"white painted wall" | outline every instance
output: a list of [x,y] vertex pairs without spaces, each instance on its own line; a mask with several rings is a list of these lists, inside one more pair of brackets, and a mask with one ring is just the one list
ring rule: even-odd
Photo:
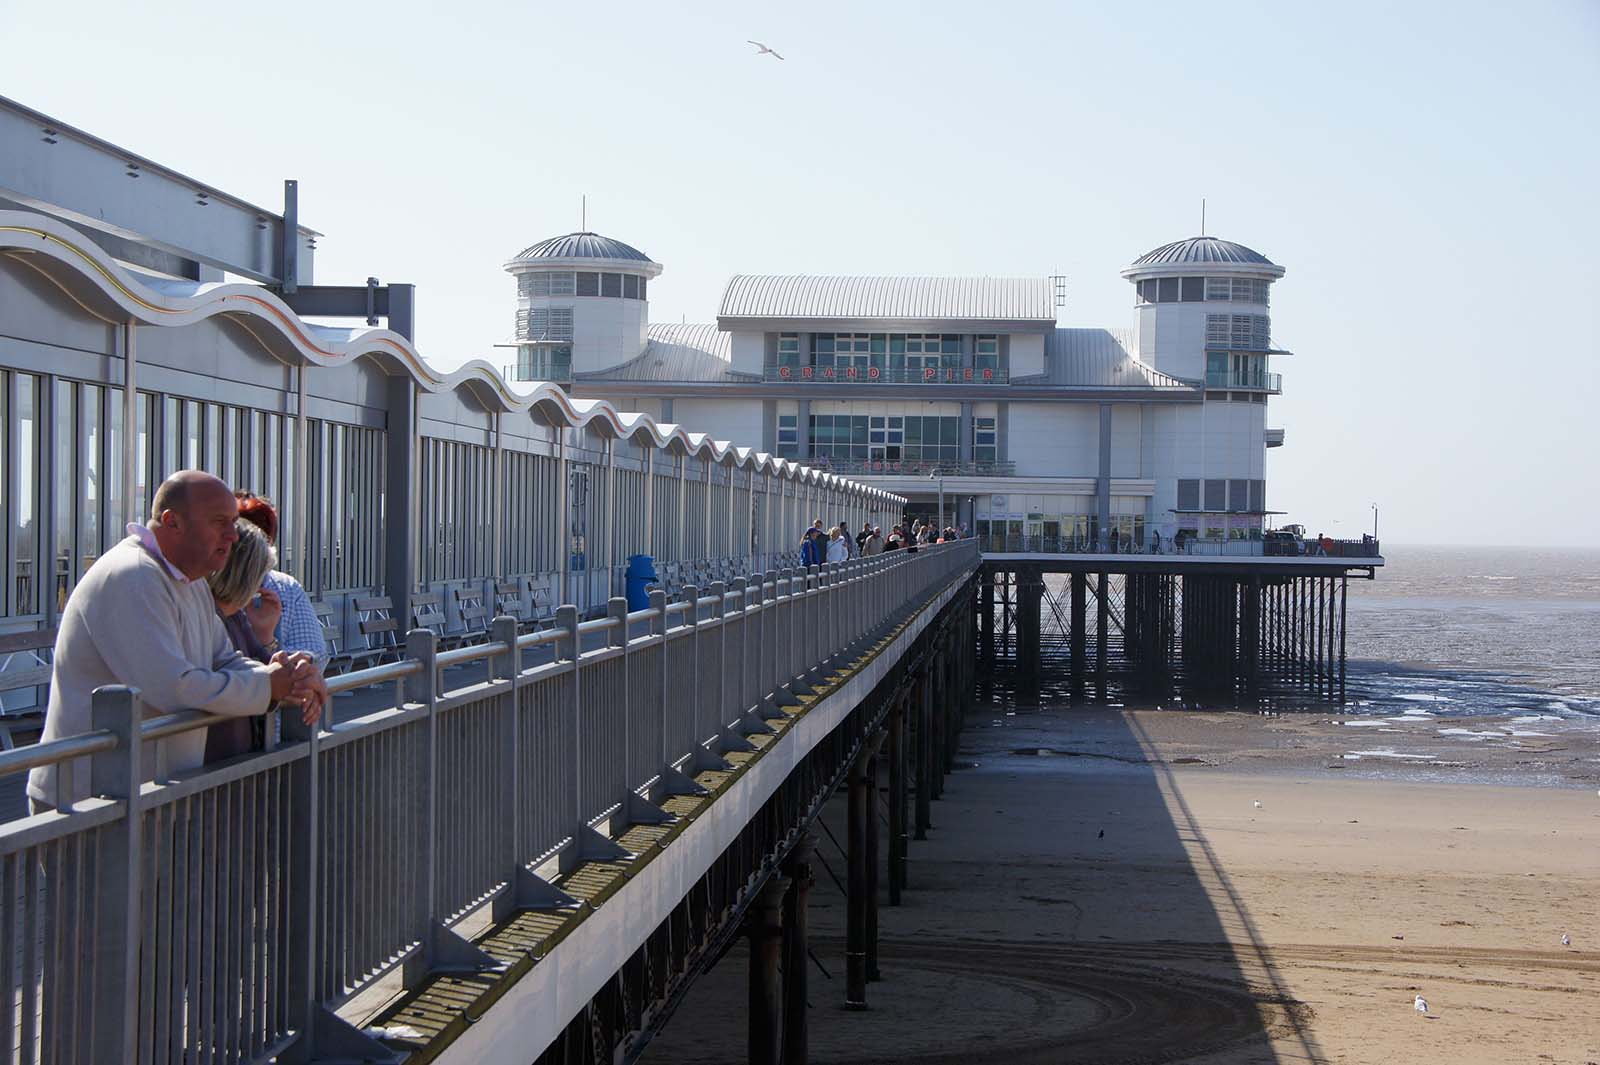
[[645,349],[648,329],[648,306],[647,301],[605,297],[566,297],[547,301],[533,300],[530,305],[572,306],[574,324],[573,371],[586,372],[608,368],[635,358]]
[[1111,443],[1111,477],[1116,478],[1137,478],[1143,476],[1142,465],[1143,438],[1142,429],[1144,404],[1114,404],[1112,408]]
[[673,403],[673,420],[687,431],[707,433],[717,440],[727,440],[737,446],[763,449],[761,400],[754,399],[734,399],[676,398]]
[[[1160,523],[1172,520],[1168,511],[1176,506],[1176,481],[1181,478],[1265,479],[1266,449],[1263,442],[1269,404],[1225,402],[1209,402],[1202,404],[1166,405],[1152,406],[1145,412],[1151,423],[1145,437],[1150,476],[1155,480],[1156,492],[1151,511],[1152,519]],[[1272,485],[1267,486],[1268,507],[1272,504]]]
[[731,364],[733,370],[760,375],[763,371],[765,352],[765,334],[758,332],[744,332],[736,331],[731,334]]
[[1096,477],[1099,471],[1098,456],[1099,415],[1097,405],[1074,403],[1010,403],[1009,409],[1008,458],[1015,463],[1017,475],[1064,477]]
[[1031,375],[1044,373],[1045,334],[1012,334],[1009,340],[1009,373],[1012,378]]

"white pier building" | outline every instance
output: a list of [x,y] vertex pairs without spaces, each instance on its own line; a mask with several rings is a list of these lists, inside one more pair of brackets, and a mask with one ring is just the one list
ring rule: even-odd
[[1177,241],[1144,254],[1123,270],[1137,299],[1131,329],[1062,328],[1056,323],[1064,286],[1055,278],[790,276],[738,275],[728,281],[714,324],[650,325],[646,292],[664,267],[633,246],[593,233],[574,233],[535,243],[506,264],[518,283],[515,378],[558,382],[576,395],[599,398],[869,482],[911,500],[912,513],[933,516],[942,484],[946,518],[984,536],[1078,548],[1110,542],[1146,546],[1154,539],[1258,540],[1269,515],[1264,453],[1283,442],[1283,429],[1268,428],[1269,398],[1282,390],[1270,325],[1269,290],[1285,269],[1250,248],[1208,235]]

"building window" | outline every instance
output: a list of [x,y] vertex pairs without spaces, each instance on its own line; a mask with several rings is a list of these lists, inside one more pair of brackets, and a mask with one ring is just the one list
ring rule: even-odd
[[1179,298],[1180,286],[1178,277],[1158,278],[1158,302],[1177,302]]
[[576,272],[576,296],[599,296],[599,274],[592,272]]
[[793,333],[779,334],[777,343],[776,356],[776,366],[798,367],[800,363],[799,336]]
[[519,295],[530,297],[570,296],[575,294],[575,280],[574,273],[570,271],[524,273],[519,278]]
[[1239,278],[1213,277],[1206,279],[1205,299],[1211,301],[1251,302],[1264,305],[1268,303],[1269,280],[1256,278]]
[[1258,513],[1265,513],[1264,480],[1258,480],[1249,481],[1249,512]]
[[986,369],[999,370],[999,341],[997,335],[979,335],[974,338],[974,368],[980,370]]
[[992,463],[997,461],[997,440],[996,417],[974,417],[973,422],[973,461],[979,463]]
[[1241,315],[1207,314],[1207,345],[1246,350],[1264,350],[1270,347],[1270,318],[1265,315]]
[[640,278],[634,275],[623,275],[623,294],[624,298],[633,299],[639,299],[639,286]]
[[1228,505],[1227,509],[1231,512],[1243,512],[1249,509],[1249,481],[1242,479],[1233,479],[1228,481]]
[[1181,512],[1191,512],[1198,511],[1200,499],[1198,479],[1179,479],[1177,483],[1177,510]]
[[533,308],[525,312],[519,313],[520,339],[527,340],[573,340],[573,308]]
[[924,468],[942,464],[953,465],[959,461],[959,416],[936,417],[852,414],[821,414],[810,417],[812,455],[836,467],[866,464],[872,469],[908,465]]
[[615,273],[603,273],[601,277],[601,290],[600,294],[604,297],[611,297],[620,298],[622,294],[622,275]]
[[1204,483],[1204,510],[1211,512],[1223,512],[1226,508],[1226,481],[1222,479],[1206,479]]
[[780,457],[795,458],[799,457],[798,426],[798,414],[781,414],[778,416],[776,445],[777,453]]
[[1181,279],[1181,302],[1200,302],[1204,300],[1205,279],[1198,277],[1186,277]]

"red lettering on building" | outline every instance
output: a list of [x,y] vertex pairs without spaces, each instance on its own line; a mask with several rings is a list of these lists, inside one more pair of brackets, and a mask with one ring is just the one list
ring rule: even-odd
[[830,366],[831,367],[824,367],[822,376],[827,379],[833,379],[835,376],[834,368]]
[[974,373],[973,369],[969,367],[964,369],[963,374],[964,380],[971,381],[974,379]]
[[881,373],[880,368],[876,366],[873,366],[868,368],[868,379],[875,380],[879,379]]
[[985,368],[983,372],[983,378],[986,382],[993,380],[993,370]]
[[932,381],[936,379],[936,370],[932,368],[926,368],[924,371],[924,380]]
[[791,378],[792,374],[791,368],[787,366],[779,367],[780,378],[787,379]]
[[853,366],[846,368],[846,378],[852,380],[856,379],[858,375],[858,369]]
[[812,378],[814,374],[814,368],[810,366],[802,367],[802,377],[806,379]]

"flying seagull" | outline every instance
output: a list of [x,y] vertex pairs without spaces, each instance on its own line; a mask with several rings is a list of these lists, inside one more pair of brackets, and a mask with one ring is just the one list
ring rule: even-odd
[[750,40],[746,42],[758,47],[758,51],[757,55],[770,55],[779,60],[783,60],[784,57],[768,46],[758,41]]

